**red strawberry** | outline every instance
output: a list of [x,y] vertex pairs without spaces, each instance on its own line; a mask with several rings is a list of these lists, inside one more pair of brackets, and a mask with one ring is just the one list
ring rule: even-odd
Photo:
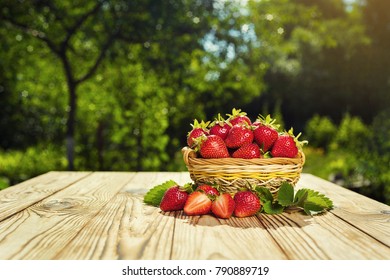
[[210,135],[215,135],[219,136],[224,140],[225,140],[232,125],[223,119],[220,114],[218,114],[218,118],[212,123],[210,124],[210,128],[211,127],[209,131]]
[[180,188],[179,186],[173,186],[166,191],[161,201],[160,205],[160,209],[165,212],[170,211],[182,210],[188,197],[188,193]]
[[252,143],[252,142],[254,138],[253,132],[249,126],[247,125],[237,124],[239,125],[234,125],[230,130],[226,139],[225,140],[226,146],[229,148],[234,148],[232,149],[238,148],[246,144]]
[[273,157],[284,157],[293,158],[297,156],[298,154],[299,149],[301,149],[302,145],[307,143],[307,141],[298,141],[300,134],[295,137],[293,133],[293,129],[291,128],[288,133],[287,131],[286,133],[280,135],[274,144],[270,152]]
[[235,208],[235,203],[233,199],[230,194],[226,193],[223,193],[215,199],[212,203],[211,210],[213,214],[219,218],[230,218]]
[[279,126],[274,124],[275,120],[270,117],[270,115],[268,115],[265,119],[261,117],[255,122],[259,124],[257,126],[253,131],[254,135],[254,139],[264,153],[268,151],[272,146],[277,139],[279,134],[277,130]]
[[209,124],[209,122],[207,122],[201,121],[199,124],[198,120],[195,119],[193,124],[191,124],[192,128],[192,130],[188,133],[187,138],[187,144],[189,147],[193,147],[195,143],[194,144],[194,139],[195,139],[203,135],[208,135],[209,133],[207,129],[207,127]]
[[250,191],[241,191],[236,193],[234,197],[235,205],[234,215],[237,217],[246,217],[251,216],[255,214],[260,210],[261,206],[260,201],[257,195]]
[[296,157],[298,153],[298,149],[296,145],[293,137],[289,135],[280,135],[274,144],[274,145],[270,153],[274,157],[285,157],[292,158]]
[[237,109],[233,108],[232,113],[233,114],[227,114],[229,117],[228,121],[233,125],[239,124],[242,123],[246,123],[249,125],[251,125],[251,121],[249,117],[245,116],[248,115],[244,112],[241,112],[241,109]]
[[242,158],[247,159],[260,158],[262,157],[259,146],[255,143],[250,143],[245,145],[244,145],[235,151],[232,155],[233,158]]
[[215,188],[209,185],[203,184],[205,185],[199,185],[196,189],[196,191],[202,191],[206,194],[212,196],[218,196],[219,194],[218,190]]
[[190,216],[195,215],[201,215],[210,213],[212,202],[208,196],[204,193],[199,191],[195,191],[189,195],[187,200],[184,206],[184,213]]
[[229,157],[229,154],[227,148],[223,139],[218,136],[214,135],[208,135],[210,136],[205,136],[201,138],[200,137],[199,149],[200,155],[204,158],[225,158]]

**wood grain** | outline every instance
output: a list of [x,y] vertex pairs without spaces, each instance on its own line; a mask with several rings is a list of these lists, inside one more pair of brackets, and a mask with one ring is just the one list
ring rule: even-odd
[[102,173],[94,173],[45,199],[29,208],[22,211],[7,219],[3,220],[0,224],[0,259],[53,259],[79,232],[120,189],[131,179],[132,175],[124,173]]
[[80,180],[90,174],[90,172],[49,172],[29,180],[3,190],[0,193],[0,221],[1,221],[30,206]]
[[286,259],[285,255],[280,248],[269,234],[257,217],[240,218],[220,219],[210,215],[188,217],[182,212],[176,212],[177,216],[175,222],[172,257],[172,259],[271,259]]
[[280,215],[262,215],[264,223],[270,233],[286,254],[289,259],[299,259],[303,260],[314,259],[324,260],[329,259],[337,260],[352,259],[388,259],[390,256],[390,248],[378,242],[374,239],[352,226],[337,218],[331,213],[311,217],[297,213],[289,214],[285,213]]
[[335,207],[332,211],[333,214],[347,223],[358,229],[389,247],[390,245],[390,206],[384,204],[332,183],[309,174],[302,174],[302,178],[299,182],[298,187],[305,187],[317,190],[323,193],[333,200]]
[[89,222],[71,242],[68,246],[55,257],[57,259],[169,259],[171,255],[173,230],[174,226],[174,213],[162,214],[158,208],[144,205],[143,200],[143,194],[152,187],[163,183],[169,180],[174,180],[179,184],[183,184],[189,181],[189,176],[187,172],[134,172],[131,180],[124,185],[119,193]]
[[138,260],[161,259],[187,260],[196,259],[304,259],[390,259],[389,235],[390,231],[389,206],[377,202],[311,175],[303,174],[296,188],[306,187],[317,190],[327,195],[334,201],[335,209],[322,215],[312,217],[297,213],[284,213],[280,215],[269,215],[261,214],[246,218],[219,219],[211,215],[189,217],[181,211],[164,213],[158,208],[143,204],[143,195],[152,187],[171,179],[180,184],[190,182],[189,172],[51,172],[0,192],[1,207],[7,214],[0,212],[0,259],[134,259]]

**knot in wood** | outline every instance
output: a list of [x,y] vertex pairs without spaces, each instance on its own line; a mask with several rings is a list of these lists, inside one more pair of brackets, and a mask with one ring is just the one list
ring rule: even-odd
[[46,202],[41,206],[44,208],[48,210],[62,210],[71,208],[76,206],[78,204],[72,199],[64,198],[66,199],[56,199]]

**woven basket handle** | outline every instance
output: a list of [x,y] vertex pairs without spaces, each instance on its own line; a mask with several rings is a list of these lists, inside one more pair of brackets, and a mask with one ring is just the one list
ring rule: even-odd
[[196,154],[195,151],[188,147],[183,147],[185,148],[182,148],[183,157],[184,161],[187,166],[190,165],[189,162],[189,158],[196,158]]

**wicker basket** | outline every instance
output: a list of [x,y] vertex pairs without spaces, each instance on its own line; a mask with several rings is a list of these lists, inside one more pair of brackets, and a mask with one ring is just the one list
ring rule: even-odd
[[184,147],[182,150],[184,161],[190,174],[191,178],[195,183],[202,184],[206,183],[213,184],[218,184],[224,192],[236,193],[241,188],[250,186],[264,186],[270,189],[271,193],[275,194],[278,190],[281,184],[286,181],[294,185],[296,184],[300,177],[305,160],[305,156],[303,152],[299,153],[298,157],[294,158],[279,158],[257,159],[224,158],[220,159],[208,159],[198,158],[196,153],[188,147]]

